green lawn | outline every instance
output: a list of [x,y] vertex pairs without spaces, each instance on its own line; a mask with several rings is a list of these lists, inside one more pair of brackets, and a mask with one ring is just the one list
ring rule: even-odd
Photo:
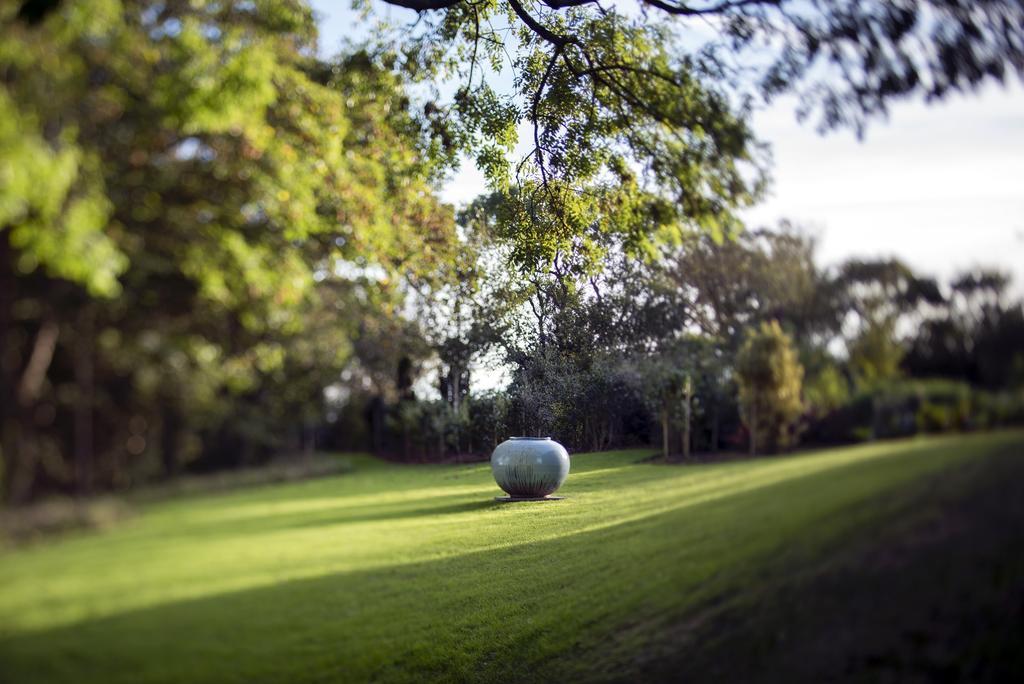
[[845,538],[891,518],[937,474],[950,479],[964,466],[1022,449],[1024,432],[999,433],[883,443],[751,461],[687,467],[640,463],[650,450],[574,455],[562,502],[501,505],[488,466],[394,466],[357,456],[352,472],[334,477],[154,503],[111,531],[75,534],[0,555],[0,682],[167,682],[508,680],[625,676],[638,652],[658,648],[667,627],[708,606],[751,599],[764,579],[840,548]]

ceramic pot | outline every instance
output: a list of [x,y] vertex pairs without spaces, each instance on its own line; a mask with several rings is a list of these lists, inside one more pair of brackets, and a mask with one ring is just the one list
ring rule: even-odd
[[542,438],[530,437],[512,437],[496,447],[491,457],[491,463],[493,475],[499,487],[513,498],[538,498],[547,496],[556,491],[564,482],[570,470],[570,463],[567,451],[563,446],[547,437]]

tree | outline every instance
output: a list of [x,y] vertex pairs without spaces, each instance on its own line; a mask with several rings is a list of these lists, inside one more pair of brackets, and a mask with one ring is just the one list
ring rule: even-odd
[[750,452],[753,456],[761,448],[779,449],[791,446],[793,439],[790,428],[802,411],[801,392],[803,369],[798,361],[792,340],[776,321],[763,323],[750,333],[740,350],[736,363],[736,376],[739,387],[742,415],[750,435]]
[[668,459],[671,453],[671,430],[678,407],[682,406],[691,382],[687,371],[679,366],[679,360],[668,354],[652,355],[641,358],[639,369],[645,397],[650,407],[657,418],[660,430],[662,458]]
[[925,307],[942,306],[945,301],[934,279],[919,276],[899,259],[877,259],[873,260],[851,259],[840,265],[832,281],[844,329],[851,373],[858,384],[869,385],[897,377],[904,352],[903,344],[898,336],[902,324],[912,319],[920,323]]
[[671,251],[659,266],[677,290],[690,293],[690,319],[704,332],[723,341],[733,353],[741,345],[745,330],[764,321],[778,320],[804,341],[825,343],[838,331],[840,308],[834,293],[835,288],[814,262],[815,242],[790,224],[784,221],[776,230],[763,229],[739,232],[732,240],[718,242],[707,236],[697,236]]
[[[573,251],[594,261],[604,236],[618,236],[633,256],[649,251],[654,243],[693,229],[726,234],[739,226],[733,210],[751,203],[760,191],[764,162],[739,109],[709,75],[711,64],[693,64],[664,49],[669,34],[614,13],[612,20],[596,19],[590,8],[568,11],[568,24],[534,18],[529,9],[518,3],[449,3],[440,13],[427,6],[413,31],[404,31],[401,42],[388,35],[380,42],[399,46],[396,51],[381,50],[381,60],[397,69],[433,80],[451,78],[463,84],[450,102],[438,97],[427,103],[444,137],[470,152],[504,200],[496,223],[512,245],[512,258],[523,270],[546,269],[560,252]],[[516,51],[509,68],[515,73],[516,93],[498,93],[487,82],[511,52]],[[512,158],[521,121],[533,122],[532,151],[523,158]],[[505,15],[525,21],[513,44],[491,27],[491,20],[504,21]]]
[[[756,200],[764,188],[766,159],[746,122],[755,102],[794,92],[799,98],[799,117],[816,116],[822,130],[851,125],[860,133],[870,118],[885,115],[891,101],[914,95],[932,100],[1024,73],[1024,47],[1018,39],[1024,25],[1024,7],[1014,0],[974,3],[955,0],[884,2],[767,0],[640,0],[639,7],[588,0],[383,0],[418,13],[414,20],[381,37],[389,65],[432,81],[445,80],[455,84],[454,95],[445,99],[435,87],[427,104],[444,138],[468,150],[507,203],[500,222],[514,239],[516,261],[526,269],[550,264],[556,250],[576,245],[586,252],[600,235],[619,234],[634,254],[697,229],[721,237],[740,228],[734,211]],[[528,135],[529,152],[521,158],[513,155],[520,128]],[[513,75],[511,92],[501,83],[507,73]]]
[[[720,382],[717,350],[712,340],[696,336],[686,336],[677,339],[661,341],[657,349],[643,353],[636,353],[625,358],[624,362],[634,368],[638,376],[637,382],[651,411],[657,418],[660,426],[662,454],[667,459],[672,452],[671,435],[673,429],[678,429],[679,453],[685,458],[689,457],[693,441],[693,420],[696,402],[702,410],[715,409]],[[713,416],[703,416],[708,422],[713,422]],[[717,441],[717,435],[712,435],[712,441]],[[710,430],[715,431],[713,423]]]
[[[820,107],[825,125],[862,124],[865,117],[883,112],[890,99],[916,93],[936,98],[1021,69],[1021,47],[1015,38],[1021,24],[1021,9],[1016,2],[993,2],[967,8],[955,0],[895,3],[798,3],[776,0],[747,0],[716,2],[643,1],[641,13],[599,5],[596,0],[494,1],[482,3],[463,0],[391,0],[421,14],[413,27],[402,27],[401,41],[382,35],[380,43],[399,47],[369,53],[378,66],[417,78],[454,80],[461,84],[449,102],[438,95],[424,105],[426,147],[450,160],[457,149],[469,149],[507,200],[501,223],[515,239],[515,256],[522,264],[549,263],[558,248],[587,246],[600,234],[622,235],[629,250],[641,253],[657,241],[695,229],[723,235],[739,227],[732,211],[756,199],[765,165],[745,121],[751,93],[766,97],[801,89],[807,109]],[[35,25],[65,3],[23,0],[15,15],[22,24]],[[239,12],[288,20],[304,16],[301,3],[265,3]],[[532,126],[533,150],[523,159],[509,159],[521,121]],[[514,93],[503,93],[493,87],[506,62],[516,75]],[[160,22],[179,20],[172,9],[152,15]],[[507,19],[517,29],[511,36],[493,24]],[[710,20],[717,31],[708,39],[706,25]],[[740,77],[752,69],[757,78]]]
[[401,307],[400,282],[425,278],[450,257],[455,238],[453,215],[432,193],[446,154],[429,140],[398,76],[358,49],[328,63],[315,58],[316,26],[307,4],[298,0],[261,0],[255,3],[100,2],[53,4],[55,10],[27,16],[15,3],[0,10],[0,279],[3,291],[0,309],[0,432],[8,497],[25,498],[35,485],[85,492],[93,482],[122,483],[162,462],[167,473],[202,455],[207,463],[244,461],[291,444],[292,420],[321,412],[322,388],[334,381],[364,312],[385,316]]
[[1024,378],[1024,354],[1021,350],[1021,341],[1024,337],[1024,305],[1019,301],[1008,301],[1009,276],[995,271],[979,270],[960,274],[949,284],[950,296],[917,326],[911,338],[904,366],[909,373],[918,377],[942,377],[963,379],[994,390],[1019,386]]

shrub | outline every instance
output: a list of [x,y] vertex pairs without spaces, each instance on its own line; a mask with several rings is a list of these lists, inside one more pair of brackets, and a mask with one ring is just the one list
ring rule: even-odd
[[988,429],[1024,423],[1024,392],[993,393],[973,388],[966,383],[942,379],[892,381],[862,390],[842,406],[811,422],[807,433],[809,440],[819,443],[838,443],[907,436],[922,433],[936,433],[960,430]]

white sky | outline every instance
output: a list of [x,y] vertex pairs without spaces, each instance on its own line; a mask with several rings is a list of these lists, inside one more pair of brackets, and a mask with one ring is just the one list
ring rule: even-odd
[[[752,124],[757,135],[772,145],[774,182],[768,200],[743,214],[750,227],[776,224],[780,218],[789,218],[819,238],[819,253],[823,263],[834,263],[850,256],[899,256],[919,271],[945,279],[962,269],[979,265],[1000,267],[1013,273],[1017,291],[1024,289],[1024,88],[1016,85],[1009,88],[987,87],[977,94],[930,105],[915,100],[893,105],[888,121],[874,121],[861,142],[848,130],[821,137],[810,124],[797,124],[792,102],[781,101],[756,115]],[[363,32],[354,26],[355,15],[337,0],[314,0],[313,4],[321,14],[321,41],[324,52],[333,52],[345,37]],[[485,190],[483,175],[469,161],[442,190],[443,200],[460,205]],[[403,10],[387,7],[381,12],[396,19],[408,16]]]
[[820,238],[820,253],[826,264],[852,256],[898,255],[917,269],[943,277],[973,265],[993,265],[1012,271],[1019,291],[1024,280],[1024,89],[1018,85],[1008,88],[988,87],[976,95],[930,105],[911,100],[894,106],[888,121],[874,122],[861,142],[849,131],[820,136],[809,126],[796,124],[791,103],[780,103],[754,117],[754,131],[773,146],[775,183],[769,200],[744,215],[750,225],[772,225],[785,216],[811,229]]

